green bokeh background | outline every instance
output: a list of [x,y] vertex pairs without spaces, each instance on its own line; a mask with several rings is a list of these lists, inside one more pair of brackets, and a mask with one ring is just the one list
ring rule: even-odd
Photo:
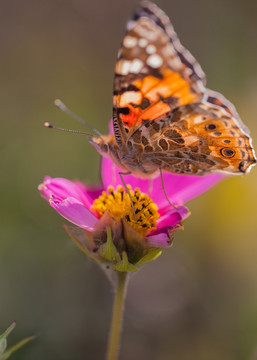
[[[113,69],[126,22],[139,1],[37,0],[0,0],[0,30],[1,174],[0,179],[1,191],[0,284],[0,330],[4,330],[15,318],[19,324],[10,339],[10,344],[30,334],[40,334],[37,339],[13,356],[13,360],[99,360],[104,359],[113,293],[103,273],[74,246],[62,228],[62,220],[40,197],[36,187],[46,175],[78,179],[94,184],[99,181],[99,157],[83,135],[72,135],[45,129],[42,125],[45,120],[66,128],[85,129],[54,107],[53,100],[58,97],[102,132],[107,132],[108,122],[111,117]],[[185,224],[185,230],[178,233],[173,247],[165,252],[158,260],[146,266],[131,281],[128,292],[121,355],[122,360],[138,359],[147,360],[234,360],[257,359],[257,205],[256,168],[247,176],[230,178],[189,204],[192,214]],[[235,104],[244,122],[249,126],[255,145],[257,136],[256,110],[257,102],[257,46],[256,2],[235,0],[159,0],[158,3],[169,15],[182,42],[197,58],[207,75],[209,87],[221,92]]]

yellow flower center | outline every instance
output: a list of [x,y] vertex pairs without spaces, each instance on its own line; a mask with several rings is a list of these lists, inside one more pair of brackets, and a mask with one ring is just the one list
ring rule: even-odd
[[128,187],[133,203],[133,208],[129,194],[124,189],[122,186],[117,186],[116,192],[112,186],[107,187],[109,192],[103,191],[99,198],[95,199],[91,208],[99,217],[102,217],[105,212],[109,211],[112,216],[115,220],[119,220],[123,218],[128,222],[128,224],[143,236],[144,236],[150,231],[156,229],[157,219],[160,217],[157,206],[150,198],[147,194],[141,193],[137,187],[133,192],[129,184]]

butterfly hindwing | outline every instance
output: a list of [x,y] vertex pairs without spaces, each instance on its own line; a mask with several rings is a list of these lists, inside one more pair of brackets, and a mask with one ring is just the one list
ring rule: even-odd
[[[138,141],[142,144],[140,164],[141,162],[143,171],[147,171],[150,162],[160,168],[169,172],[180,174],[189,174],[202,175],[213,172],[220,171],[230,173],[245,173],[255,161],[254,153],[251,146],[251,141],[248,135],[242,130],[237,128],[237,120],[228,114],[223,107],[206,102],[195,104],[191,104],[179,107],[166,114],[166,116],[154,122],[145,123],[133,133],[127,142],[133,151],[133,146],[138,146]],[[144,164],[147,164],[147,168],[144,168]]]

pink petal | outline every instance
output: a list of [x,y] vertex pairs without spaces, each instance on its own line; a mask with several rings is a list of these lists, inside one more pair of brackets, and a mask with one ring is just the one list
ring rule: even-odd
[[52,197],[49,201],[50,205],[62,216],[67,220],[76,225],[87,230],[92,231],[98,220],[83,204],[76,199],[69,197],[60,202]]
[[157,230],[158,230],[165,227],[169,227],[169,228],[173,227],[179,223],[186,218],[190,214],[188,209],[187,208],[183,206],[179,206],[177,209],[171,208],[169,206],[169,210],[170,211],[166,212],[163,211],[164,214],[161,214],[157,224]]
[[[174,205],[182,204],[200,195],[226,177],[220,174],[212,174],[204,176],[179,175],[163,172],[164,186],[169,199]],[[131,175],[123,175],[126,184],[130,184],[132,188],[139,187],[142,192],[146,192],[159,207],[160,208],[169,206],[165,197],[162,187],[160,175],[154,179],[141,179]],[[102,158],[102,181],[105,188],[111,184],[115,186],[119,184],[122,185],[120,177],[118,173],[121,171],[109,158]]]
[[87,186],[85,191],[86,191],[87,198],[89,199],[90,204],[92,204],[95,199],[99,197],[102,193],[104,189],[103,190],[102,186],[97,186],[91,187],[93,186]]
[[184,206],[180,206],[176,209],[172,208],[167,212],[162,215],[158,221],[157,228],[158,229],[150,233],[150,235],[146,237],[148,243],[154,246],[161,247],[166,247],[171,245],[170,235],[169,232],[176,227],[176,225],[180,224],[182,220],[184,220],[190,214],[188,209]]
[[[166,190],[168,197],[173,204],[183,204],[195,198],[208,190],[226,177],[221,174],[211,174],[204,176],[180,175],[173,174],[164,172],[163,174],[165,190]],[[161,197],[159,197],[159,204],[160,208],[166,205],[167,201],[162,191]],[[159,176],[155,181],[155,186],[161,188],[161,180]]]
[[148,236],[146,238],[147,242],[151,245],[155,247],[169,247],[171,244],[171,242],[168,230],[169,229],[165,228],[161,230],[157,232],[156,231],[154,235]]
[[[104,188],[106,188],[110,185],[113,185],[114,187],[118,185],[123,185],[120,177],[119,172],[125,172],[121,170],[113,163],[113,161],[106,157],[103,157],[101,161],[101,168],[102,180]],[[149,194],[149,180],[143,180],[132,175],[123,175],[124,180],[127,185],[131,185],[133,190],[135,187],[139,187],[141,191]]]
[[183,206],[181,206],[176,209],[172,209],[168,212],[161,216],[159,220],[158,221],[157,230],[153,231],[150,235],[146,237],[148,243],[154,246],[161,247],[167,247],[171,245],[171,241],[169,232],[173,230],[176,226],[176,225],[180,224],[182,220],[186,218],[189,214],[189,212],[187,208]]
[[[88,208],[90,208],[92,201],[93,193],[91,189],[87,189],[85,185],[78,181],[73,182],[63,178],[53,178],[49,177],[45,177],[43,184],[39,185],[38,189],[46,200],[49,200],[50,196],[55,196],[55,200],[62,201],[68,197],[72,197],[80,202]],[[96,189],[98,195],[99,189]]]

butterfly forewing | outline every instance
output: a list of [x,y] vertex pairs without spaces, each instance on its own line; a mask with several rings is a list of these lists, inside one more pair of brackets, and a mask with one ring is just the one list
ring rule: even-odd
[[130,133],[141,124],[143,120],[154,120],[177,106],[199,101],[203,95],[204,88],[203,84],[205,77],[199,65],[190,53],[182,47],[175,32],[166,15],[152,3],[147,2],[143,2],[141,7],[137,9],[133,18],[128,24],[127,32],[123,40],[115,69],[114,92],[114,128],[117,128],[119,132],[123,134],[122,139],[126,138],[125,131]]

